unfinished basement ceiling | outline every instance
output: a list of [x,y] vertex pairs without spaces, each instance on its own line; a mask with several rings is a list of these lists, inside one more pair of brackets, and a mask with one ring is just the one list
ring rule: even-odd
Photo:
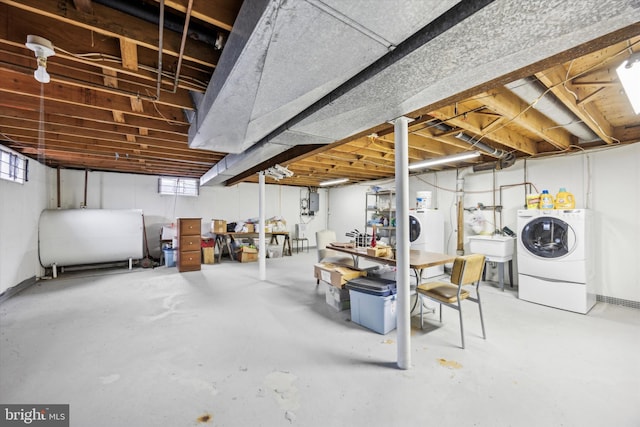
[[[409,162],[465,151],[480,139],[482,158],[445,168],[475,164],[506,167],[510,157],[539,156],[601,146],[634,143],[640,141],[640,118],[634,114],[614,71],[639,45],[638,1],[563,1],[515,2],[503,0],[474,2],[414,1],[360,0],[235,1],[165,0],[165,21],[174,27],[163,32],[161,96],[156,96],[158,61],[160,1],[0,0],[0,143],[53,167],[60,167],[201,178],[201,182],[229,185],[244,181],[257,181],[255,173],[277,163],[288,167],[296,175],[278,182],[287,185],[316,186],[325,179],[347,177],[353,182],[394,177],[393,128],[387,121],[402,115],[410,116]],[[35,33],[52,41],[57,54],[47,60],[52,83],[41,85],[33,79],[35,56],[24,45],[27,35]],[[185,22],[189,10],[189,34],[181,50],[182,31],[174,25]]]

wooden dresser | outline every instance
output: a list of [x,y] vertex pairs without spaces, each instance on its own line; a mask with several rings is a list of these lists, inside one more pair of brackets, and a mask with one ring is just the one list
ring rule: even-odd
[[177,218],[177,236],[178,246],[176,254],[177,258],[177,267],[180,272],[201,270],[201,218]]

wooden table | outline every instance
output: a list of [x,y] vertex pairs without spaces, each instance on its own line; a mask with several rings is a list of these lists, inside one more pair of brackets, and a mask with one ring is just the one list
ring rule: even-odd
[[[259,237],[259,232],[224,232],[220,233],[216,233],[214,246],[218,248],[219,254],[219,262],[221,261],[223,250],[226,247],[231,259],[234,259],[234,253],[232,249],[232,243],[237,238],[250,237],[252,238]],[[270,244],[279,244],[278,239],[279,235],[284,237],[283,248],[283,255],[291,256],[292,254],[289,233],[288,231],[275,231],[265,233],[265,236],[270,237]]]
[[[418,283],[422,276],[422,272],[427,268],[444,264],[455,261],[456,256],[442,253],[431,252],[416,250],[410,250],[410,268],[414,270]],[[392,257],[380,257],[367,254],[367,248],[360,247],[354,248],[350,248],[346,247],[329,245],[328,247],[332,250],[349,254],[353,257],[354,264],[357,268],[359,258],[367,259],[379,263],[396,266],[396,259]]]
[[[445,264],[454,261],[456,256],[442,253],[430,252],[418,250],[410,250],[410,258],[409,263],[416,276],[416,286],[420,284],[420,280],[424,269],[431,267]],[[355,267],[357,267],[359,258],[364,258],[379,263],[396,266],[396,259],[392,257],[385,257],[375,256],[367,254],[367,248],[362,247],[352,248],[330,245],[326,247],[339,252],[350,254],[353,258]],[[410,310],[410,313],[414,311],[419,299],[417,297],[413,306]]]

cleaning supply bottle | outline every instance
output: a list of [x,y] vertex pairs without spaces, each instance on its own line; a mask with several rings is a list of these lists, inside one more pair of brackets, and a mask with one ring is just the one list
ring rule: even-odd
[[555,209],[575,209],[575,199],[572,193],[567,192],[565,188],[561,187],[558,192],[555,199]]
[[376,240],[375,225],[372,229],[372,234],[371,247],[374,248],[376,247]]
[[540,209],[554,209],[554,205],[555,207],[553,196],[549,194],[548,190],[543,190],[541,195],[540,196]]

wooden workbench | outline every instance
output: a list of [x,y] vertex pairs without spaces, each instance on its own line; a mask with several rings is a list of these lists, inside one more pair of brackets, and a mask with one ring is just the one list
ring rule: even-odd
[[[232,248],[234,240],[237,238],[254,238],[259,237],[259,232],[224,232],[220,233],[216,233],[214,246],[218,248],[219,254],[219,262],[221,261],[224,248],[228,251],[231,259],[235,259],[235,255]],[[273,232],[266,232],[265,236],[270,238],[270,244],[279,244],[278,237],[282,236],[284,237],[283,246],[283,256],[291,256],[292,254],[289,233],[288,231],[275,231]]]

